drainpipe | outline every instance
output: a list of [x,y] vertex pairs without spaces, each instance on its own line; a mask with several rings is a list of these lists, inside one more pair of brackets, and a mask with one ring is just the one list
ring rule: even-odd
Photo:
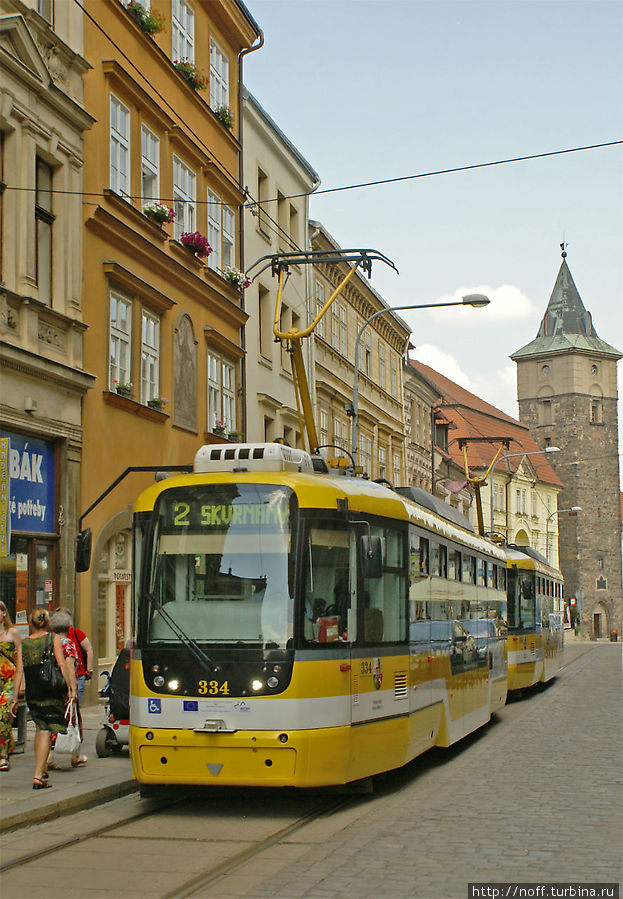
[[[244,178],[243,151],[243,57],[261,48],[264,44],[264,32],[257,26],[258,36],[258,42],[250,47],[242,49],[238,55],[238,123],[240,151],[239,156],[239,188],[246,194],[246,187],[243,191]],[[241,383],[241,398],[243,430],[242,439],[247,440],[247,402],[246,379],[246,332],[243,324],[240,330],[240,345],[243,352],[240,369]],[[244,256],[244,206],[240,211],[238,228],[239,234],[240,260],[240,268],[245,271]],[[244,291],[242,292],[241,305],[242,310],[246,312],[245,307]]]

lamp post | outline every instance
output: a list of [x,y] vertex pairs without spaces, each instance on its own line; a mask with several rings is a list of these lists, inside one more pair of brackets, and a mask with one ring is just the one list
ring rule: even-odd
[[493,473],[497,464],[501,461],[509,458],[522,456],[529,456],[539,454],[547,454],[560,452],[560,448],[555,446],[549,446],[540,451],[532,451],[524,453],[520,453],[506,454],[498,458],[494,463],[490,471],[491,478],[490,489],[490,533],[494,533],[494,507],[493,484]]
[[549,523],[552,518],[561,514],[566,513],[576,513],[584,510],[580,507],[571,507],[567,509],[555,510],[549,515],[546,520],[546,559],[549,564]]
[[423,304],[413,304],[396,307],[386,307],[378,310],[366,319],[360,327],[356,338],[354,352],[355,356],[354,365],[353,395],[352,408],[349,412],[353,419],[351,449],[353,457],[357,460],[358,454],[358,403],[359,397],[358,384],[359,362],[359,350],[361,338],[365,329],[374,319],[383,314],[408,310],[466,305],[478,308],[488,306],[491,300],[482,294],[468,294],[458,301]]

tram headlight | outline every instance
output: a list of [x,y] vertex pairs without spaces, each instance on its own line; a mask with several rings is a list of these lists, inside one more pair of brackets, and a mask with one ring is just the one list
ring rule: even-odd
[[161,687],[164,685],[165,681],[164,677],[162,675],[159,675],[155,676],[153,681],[155,686],[157,687]]
[[251,684],[252,689],[256,692],[260,691],[263,687],[263,682],[259,679],[254,679]]
[[270,688],[274,689],[275,688],[279,685],[279,681],[277,677],[273,676],[269,676],[267,680],[267,684]]
[[177,679],[173,679],[168,682],[167,686],[170,690],[174,691],[178,690],[179,686],[179,682]]

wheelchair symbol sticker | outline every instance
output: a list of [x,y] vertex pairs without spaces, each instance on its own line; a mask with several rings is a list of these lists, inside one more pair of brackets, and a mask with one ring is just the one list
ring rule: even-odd
[[148,699],[148,713],[155,713],[160,714],[162,710],[161,707],[161,699]]

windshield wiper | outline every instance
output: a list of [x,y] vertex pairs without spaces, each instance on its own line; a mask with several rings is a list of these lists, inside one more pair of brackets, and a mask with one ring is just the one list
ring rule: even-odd
[[154,594],[146,593],[145,596],[151,606],[153,611],[158,613],[184,646],[189,650],[195,661],[208,671],[218,672],[219,668],[215,662],[197,643],[194,639],[187,635],[174,619],[165,609],[163,605],[158,605]]

